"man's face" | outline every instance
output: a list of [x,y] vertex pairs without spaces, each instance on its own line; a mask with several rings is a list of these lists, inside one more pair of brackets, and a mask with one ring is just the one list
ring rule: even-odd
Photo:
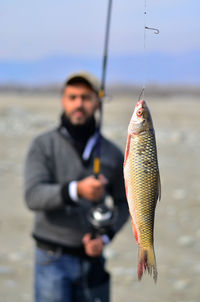
[[95,92],[85,85],[80,83],[80,84],[73,85],[69,85],[65,88],[64,93],[62,99],[62,104],[66,114],[72,124],[77,125],[82,125],[86,123],[94,114],[94,113],[98,107],[99,103],[99,101]]

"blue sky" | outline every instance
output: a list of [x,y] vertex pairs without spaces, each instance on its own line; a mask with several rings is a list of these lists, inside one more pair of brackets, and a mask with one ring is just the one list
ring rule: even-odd
[[[65,54],[71,54],[97,56],[101,56],[103,51],[103,47],[105,24],[108,0],[60,0],[56,1],[48,0],[0,0],[0,60],[36,60],[47,56]],[[149,52],[174,53],[179,54],[196,50],[200,50],[200,22],[199,18],[200,6],[200,0],[147,0],[147,15],[146,22],[148,27],[157,27],[160,31],[160,35],[154,35],[152,31],[147,31],[147,49]],[[110,45],[109,50],[110,54],[127,54],[140,53],[143,49],[144,7],[144,0],[113,0],[113,4]]]

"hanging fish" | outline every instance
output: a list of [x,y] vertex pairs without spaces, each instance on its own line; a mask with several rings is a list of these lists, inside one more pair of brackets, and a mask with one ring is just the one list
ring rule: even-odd
[[157,279],[157,273],[156,260],[154,251],[153,236],[154,221],[155,209],[157,201],[161,196],[161,191],[159,171],[157,157],[156,143],[154,130],[150,112],[145,101],[141,99],[136,105],[135,109],[128,127],[128,135],[125,154],[124,169],[124,174],[127,199],[134,232],[136,240],[139,246],[138,273],[138,279],[141,280],[143,273],[146,269],[151,276],[152,273],[155,283]]

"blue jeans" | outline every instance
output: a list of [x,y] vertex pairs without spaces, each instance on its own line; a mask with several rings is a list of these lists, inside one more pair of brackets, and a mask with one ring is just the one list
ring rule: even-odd
[[35,249],[35,281],[34,285],[35,289],[35,302],[109,302],[109,274],[104,269],[104,263],[105,261],[103,257],[96,258],[87,260],[82,258],[57,252],[46,251],[38,248]]

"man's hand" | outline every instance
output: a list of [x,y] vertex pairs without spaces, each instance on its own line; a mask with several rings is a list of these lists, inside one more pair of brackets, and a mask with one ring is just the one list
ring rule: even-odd
[[96,257],[101,255],[103,248],[104,244],[103,241],[100,236],[96,238],[92,239],[91,238],[91,234],[86,234],[83,238],[83,242],[86,254],[91,257]]
[[102,175],[99,175],[99,178],[97,179],[96,180],[94,176],[90,176],[82,180],[77,182],[77,186],[78,196],[81,197],[82,197],[91,201],[97,201],[103,197],[105,189],[105,186],[108,182],[106,178]]

